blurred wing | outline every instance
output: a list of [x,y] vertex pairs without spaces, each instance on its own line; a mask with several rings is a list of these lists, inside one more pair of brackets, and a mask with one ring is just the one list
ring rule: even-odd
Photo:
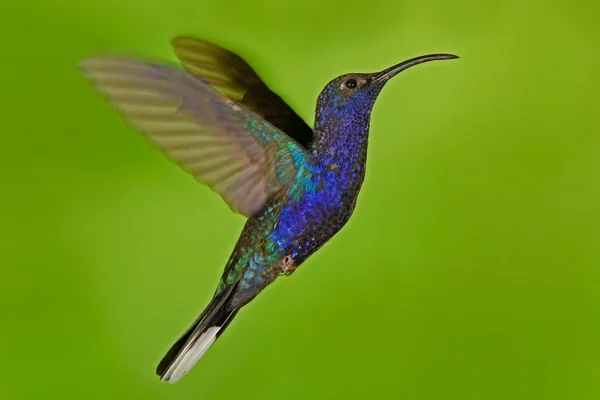
[[186,70],[193,74],[201,77],[222,94],[243,105],[260,115],[266,120],[287,134],[307,149],[313,138],[313,131],[278,95],[271,91],[250,66],[241,58],[235,54],[211,43],[190,36],[180,36],[172,40],[174,51]]
[[128,122],[142,132],[148,140],[200,181],[207,184],[222,196],[231,207],[244,215],[249,216],[257,212],[271,195],[283,187],[294,185],[295,171],[304,170],[302,164],[308,161],[309,156],[301,146],[254,113],[224,97],[200,79],[178,69],[139,61],[115,58],[90,58],[79,65],[99,91],[106,95],[112,103],[125,117]]

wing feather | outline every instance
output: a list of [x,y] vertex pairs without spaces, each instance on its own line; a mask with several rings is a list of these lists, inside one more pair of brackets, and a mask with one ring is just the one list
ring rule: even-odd
[[314,136],[313,130],[304,121],[282,98],[269,89],[247,62],[237,55],[225,49],[207,41],[189,36],[177,36],[172,41],[174,51],[184,67],[188,72],[201,77],[223,95],[243,105],[256,113],[288,135],[305,148],[309,148]]
[[[218,192],[233,209],[247,216],[253,215],[261,208],[269,197],[282,188],[295,184],[290,174],[277,174],[278,165],[285,164],[285,168],[299,169],[298,162],[308,162],[310,155],[290,137],[252,111],[220,94],[202,79],[189,73],[172,67],[128,59],[116,58],[89,58],[79,65],[96,86],[123,115],[128,122],[143,134],[149,141],[196,178]],[[220,75],[217,69],[213,72],[223,82],[228,82],[229,77]]]

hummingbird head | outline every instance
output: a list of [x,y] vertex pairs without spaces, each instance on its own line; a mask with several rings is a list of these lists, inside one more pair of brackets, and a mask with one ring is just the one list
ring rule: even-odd
[[318,152],[329,152],[334,151],[341,146],[347,146],[352,142],[351,137],[365,137],[368,132],[370,121],[370,115],[374,104],[379,94],[387,82],[401,72],[413,66],[430,61],[454,59],[459,57],[451,54],[432,54],[413,58],[395,65],[376,73],[353,73],[340,76],[330,81],[322,91],[318,97],[315,124],[315,141],[313,149]]
[[364,117],[369,115],[376,99],[386,83],[399,73],[413,66],[426,62],[437,60],[457,59],[459,57],[451,54],[432,54],[413,58],[395,65],[377,73],[352,73],[340,76],[330,81],[323,90],[319,96],[317,104],[317,113],[324,113],[330,116],[334,115],[338,115],[342,117],[350,117],[355,116]]

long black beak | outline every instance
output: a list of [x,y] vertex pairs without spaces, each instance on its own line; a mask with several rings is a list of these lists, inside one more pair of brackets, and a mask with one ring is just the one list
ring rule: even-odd
[[450,54],[431,54],[429,55],[419,56],[400,63],[384,70],[374,76],[372,82],[386,82],[394,76],[403,71],[413,66],[430,61],[441,60],[456,59],[460,57]]

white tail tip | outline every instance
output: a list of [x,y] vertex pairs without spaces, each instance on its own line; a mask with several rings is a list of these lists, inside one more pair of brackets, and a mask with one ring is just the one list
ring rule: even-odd
[[172,363],[164,374],[161,379],[163,381],[169,381],[170,383],[174,383],[180,380],[196,363],[214,342],[216,340],[218,332],[221,330],[221,326],[209,327],[196,341],[186,344],[180,353]]

